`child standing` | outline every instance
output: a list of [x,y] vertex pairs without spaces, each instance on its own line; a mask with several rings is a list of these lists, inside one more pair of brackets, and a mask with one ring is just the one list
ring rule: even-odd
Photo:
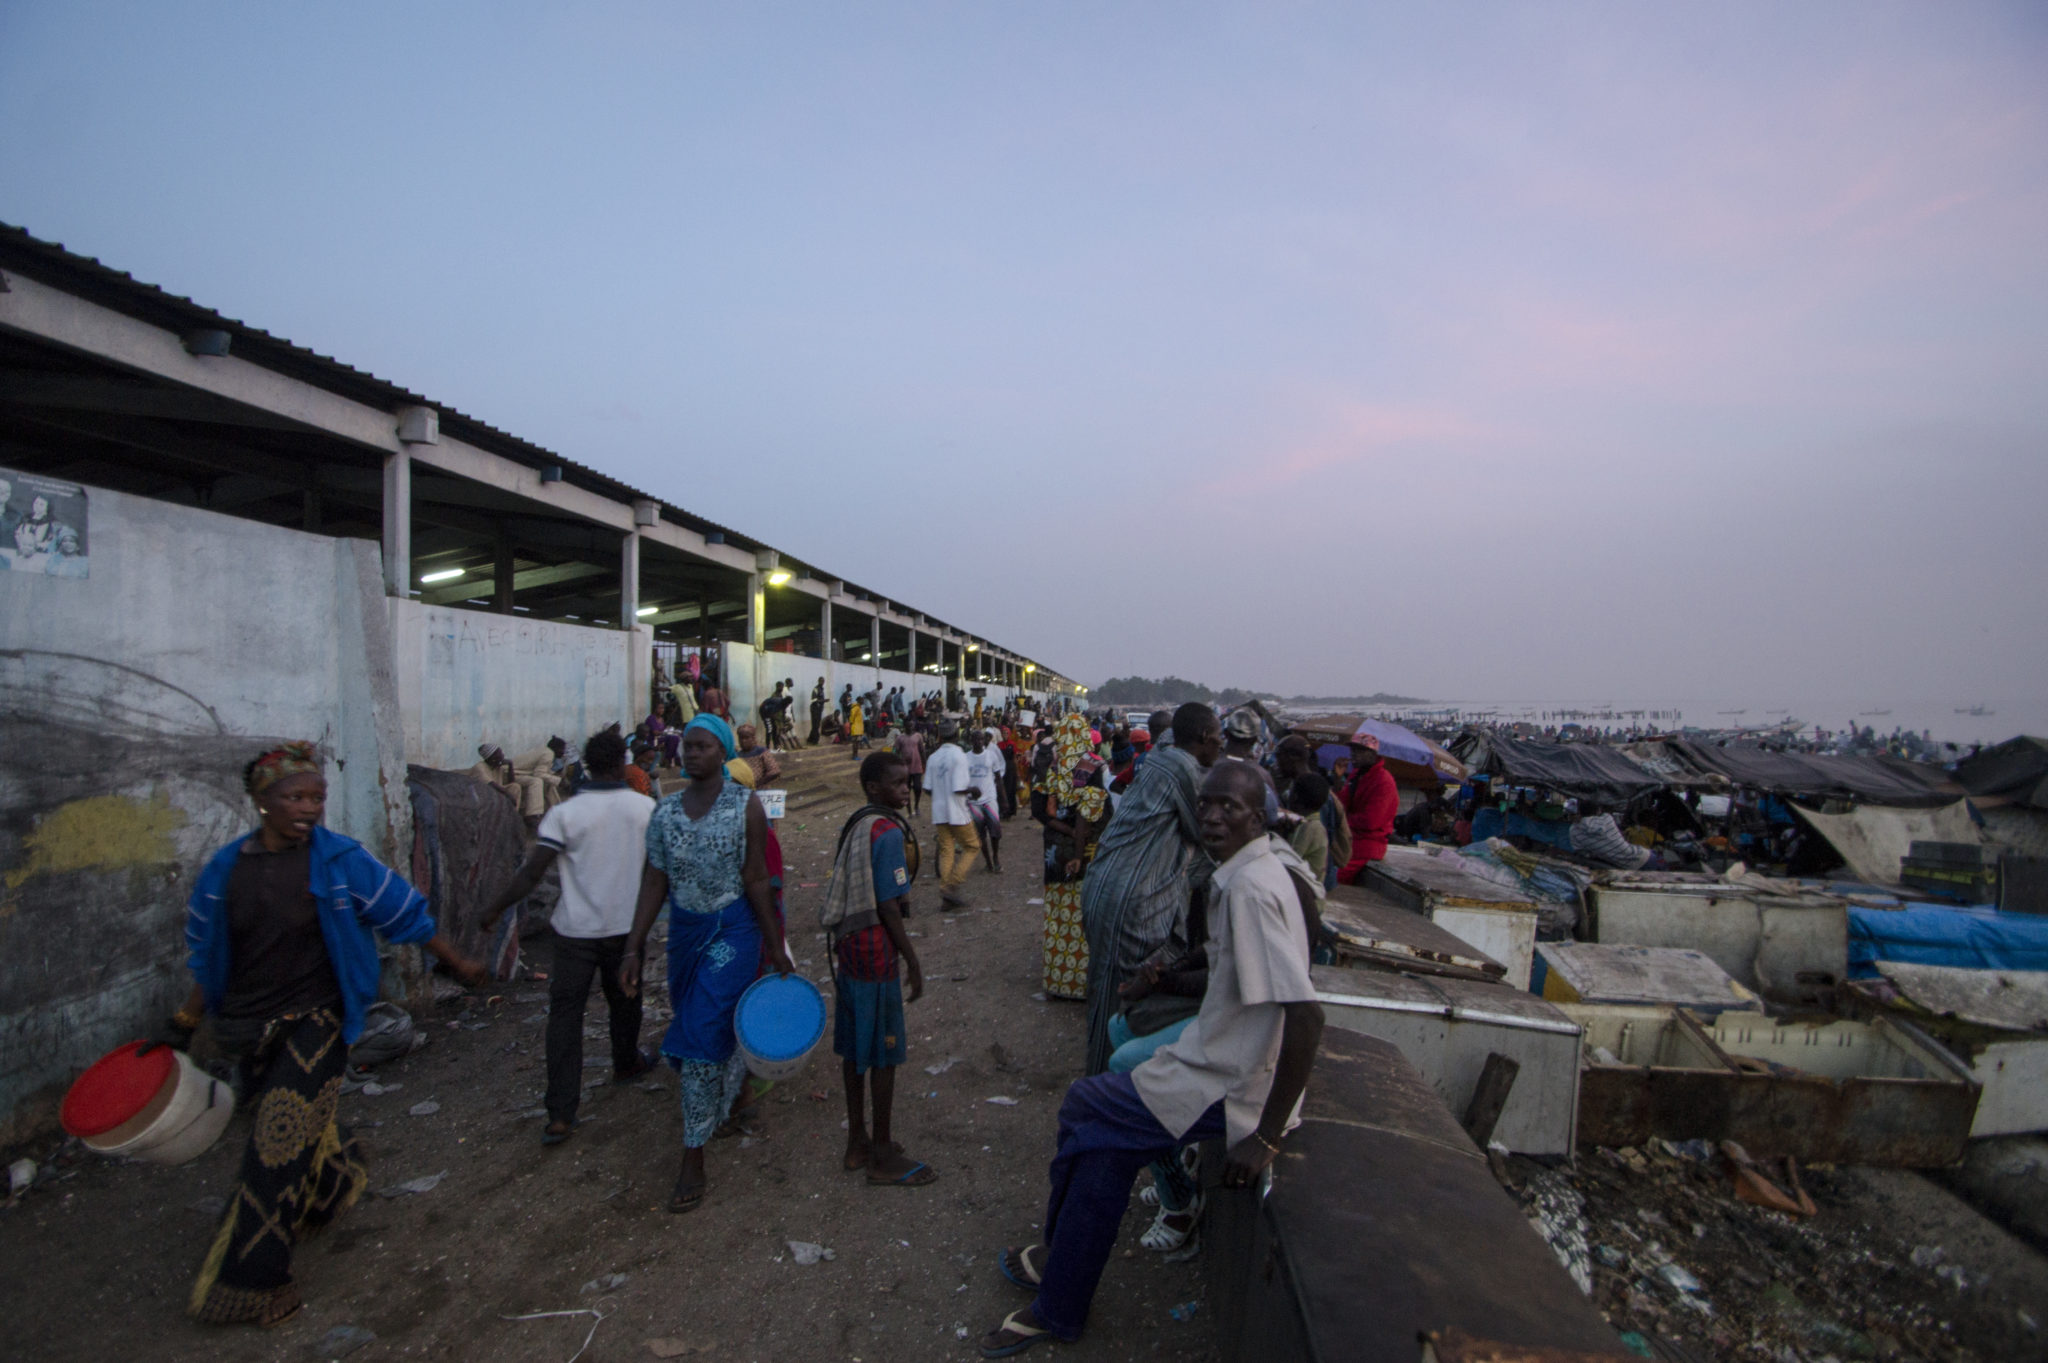
[[[909,1001],[917,1001],[923,990],[922,967],[901,921],[915,869],[898,812],[909,802],[909,772],[902,756],[884,750],[867,755],[859,772],[867,802],[844,827],[820,917],[833,946],[835,995],[834,1052],[841,1057],[849,1133],[843,1166],[849,1171],[865,1169],[871,1185],[923,1186],[938,1176],[927,1164],[909,1159],[892,1139],[892,1110],[895,1070],[907,1060],[903,989],[899,979],[899,959],[908,969]],[[868,1126],[864,1099],[872,1096],[873,1124]]]

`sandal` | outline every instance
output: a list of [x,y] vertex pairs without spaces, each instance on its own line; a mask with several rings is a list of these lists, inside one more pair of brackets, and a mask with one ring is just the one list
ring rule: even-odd
[[573,1133],[576,1126],[580,1125],[580,1121],[573,1120],[567,1123],[551,1121],[544,1127],[541,1139],[542,1146],[554,1146],[567,1141]]
[[[1146,1249],[1163,1253],[1180,1249],[1197,1230],[1204,1201],[1199,1193],[1188,1207],[1177,1211],[1170,1211],[1162,1206],[1155,1217],[1153,1224],[1142,1234],[1140,1243]],[[1184,1229],[1169,1225],[1169,1220],[1185,1217],[1188,1224]]]
[[[999,1268],[1004,1278],[1019,1288],[1035,1293],[1041,1285],[1045,1246],[1033,1245],[1019,1249],[1005,1248],[999,1255]],[[1033,1265],[1029,1257],[1034,1250],[1040,1253],[1040,1264]]]
[[[1049,1330],[1024,1324],[1018,1317],[1031,1308],[1025,1307],[1007,1315],[997,1330],[985,1337],[979,1349],[984,1358],[1001,1358],[1015,1355],[1029,1349],[1042,1340],[1050,1340],[1052,1336]],[[1015,1340],[1004,1340],[1005,1335],[1017,1336]]]
[[694,1210],[704,1202],[708,1184],[699,1184],[692,1187],[686,1186],[683,1175],[679,1174],[666,1209],[670,1214],[683,1214]]

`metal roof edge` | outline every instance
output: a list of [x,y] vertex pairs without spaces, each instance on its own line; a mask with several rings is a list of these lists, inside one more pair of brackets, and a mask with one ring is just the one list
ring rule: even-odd
[[[390,381],[154,285],[11,224],[0,221],[0,270],[12,270],[150,324],[182,333],[198,329],[226,330],[234,339],[239,357],[391,413],[405,406],[429,406],[439,414],[441,430],[483,450],[534,468],[560,465],[569,478],[589,491],[618,499],[654,501],[667,516],[690,529],[721,534],[738,548],[782,552],[817,576],[829,576],[816,561],[718,523],[614,477]],[[901,599],[834,576],[851,591],[869,592],[875,604],[906,605]],[[1022,659],[1030,656],[930,617],[932,625],[963,634]]]

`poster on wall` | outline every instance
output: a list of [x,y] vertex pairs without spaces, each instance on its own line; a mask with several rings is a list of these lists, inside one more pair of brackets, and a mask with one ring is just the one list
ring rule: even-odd
[[82,579],[88,577],[88,510],[86,489],[76,484],[0,467],[0,571],[23,572]]

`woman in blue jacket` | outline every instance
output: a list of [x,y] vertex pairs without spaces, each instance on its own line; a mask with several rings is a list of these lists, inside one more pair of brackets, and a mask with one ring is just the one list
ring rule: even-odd
[[302,1301],[291,1274],[291,1253],[298,1239],[317,1233],[358,1198],[368,1179],[359,1149],[334,1121],[348,1052],[377,996],[381,970],[374,933],[393,943],[421,943],[467,985],[481,983],[487,974],[438,934],[425,897],[353,840],[321,827],[326,788],[317,751],[311,743],[289,743],[255,758],[245,770],[245,786],[255,803],[260,825],[217,852],[202,871],[189,902],[186,935],[195,988],[172,1025],[187,1034],[208,1014],[223,1050],[239,1059],[254,1120],[238,1181],[190,1299],[189,1312],[202,1322],[277,1324],[298,1311]]

